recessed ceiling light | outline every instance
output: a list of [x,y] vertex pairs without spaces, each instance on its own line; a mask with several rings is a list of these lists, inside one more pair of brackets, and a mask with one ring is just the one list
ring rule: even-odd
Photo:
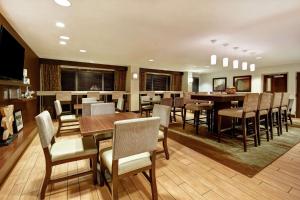
[[255,58],[257,59],[255,60],[259,60],[263,58],[259,56]]
[[64,28],[65,26],[65,24],[61,22],[56,22],[56,26],[60,28]]
[[154,62],[154,59],[150,59],[147,61],[151,62]]
[[67,36],[60,36],[60,39],[67,40],[69,40],[71,38]]
[[67,0],[54,0],[58,5],[62,6],[67,7],[71,6],[71,3]]
[[81,49],[80,52],[82,53],[86,53],[88,51],[86,50]]
[[64,45],[68,44],[67,43],[66,41],[59,41],[59,44]]

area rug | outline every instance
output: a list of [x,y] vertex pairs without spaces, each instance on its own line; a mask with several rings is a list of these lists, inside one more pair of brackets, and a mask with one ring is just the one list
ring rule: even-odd
[[191,125],[186,125],[185,129],[182,128],[182,122],[178,122],[170,125],[169,132],[169,137],[174,140],[200,153],[249,177],[252,177],[263,169],[300,142],[300,128],[290,127],[288,132],[284,132],[281,136],[274,135],[274,139],[267,142],[266,138],[263,134],[261,141],[261,146],[255,147],[253,140],[249,139],[247,143],[248,152],[243,152],[243,144],[241,138],[228,135],[222,137],[221,143],[217,142],[216,135],[207,132],[207,128],[203,126],[199,128],[199,135],[195,135],[195,128]]

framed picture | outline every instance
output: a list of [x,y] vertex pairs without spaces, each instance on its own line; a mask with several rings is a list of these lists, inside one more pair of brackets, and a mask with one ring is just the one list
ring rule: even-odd
[[251,75],[246,75],[248,76],[237,76],[233,77],[233,84],[236,89],[237,92],[251,92]]
[[227,78],[225,77],[221,77],[219,78],[213,78],[213,91],[225,91],[227,86]]
[[22,114],[21,110],[16,110],[14,113],[14,132],[16,133],[20,131],[21,129],[22,131],[23,125]]

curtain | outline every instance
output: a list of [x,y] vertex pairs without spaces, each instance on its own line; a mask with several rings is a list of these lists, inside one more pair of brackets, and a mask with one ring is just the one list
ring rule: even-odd
[[52,64],[41,64],[42,80],[42,90],[45,91],[60,91],[61,89],[61,74],[60,65]]
[[126,88],[126,71],[115,71],[115,78],[114,76],[115,81],[114,79],[115,85],[114,83],[115,87],[115,91],[124,91],[126,90],[125,86]]

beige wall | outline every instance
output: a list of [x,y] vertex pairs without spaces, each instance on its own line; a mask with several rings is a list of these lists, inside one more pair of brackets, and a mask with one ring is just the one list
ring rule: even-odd
[[129,66],[128,68],[126,80],[126,90],[131,93],[130,96],[130,103],[129,107],[130,111],[138,111],[139,109],[139,78],[137,79],[132,79],[132,74],[134,73],[138,73],[139,75],[139,71],[140,67],[136,66]]
[[[263,90],[263,75],[270,74],[283,73],[287,73],[288,75],[288,92],[289,92],[291,96],[289,97],[294,98],[296,97],[296,76],[297,72],[300,72],[300,64],[289,64],[291,65],[286,65],[270,67],[258,68],[255,72],[245,71],[240,70],[242,69],[234,70],[230,70],[226,71],[226,69],[221,72],[212,73],[208,74],[203,74],[199,75],[200,79],[199,80],[200,84],[199,85],[199,91],[203,91],[210,92],[212,91],[212,80],[213,78],[222,77],[227,77],[227,87],[233,86],[233,76],[248,75],[252,75],[252,92],[262,92]],[[296,106],[296,103],[294,103],[292,113],[295,113]]]

